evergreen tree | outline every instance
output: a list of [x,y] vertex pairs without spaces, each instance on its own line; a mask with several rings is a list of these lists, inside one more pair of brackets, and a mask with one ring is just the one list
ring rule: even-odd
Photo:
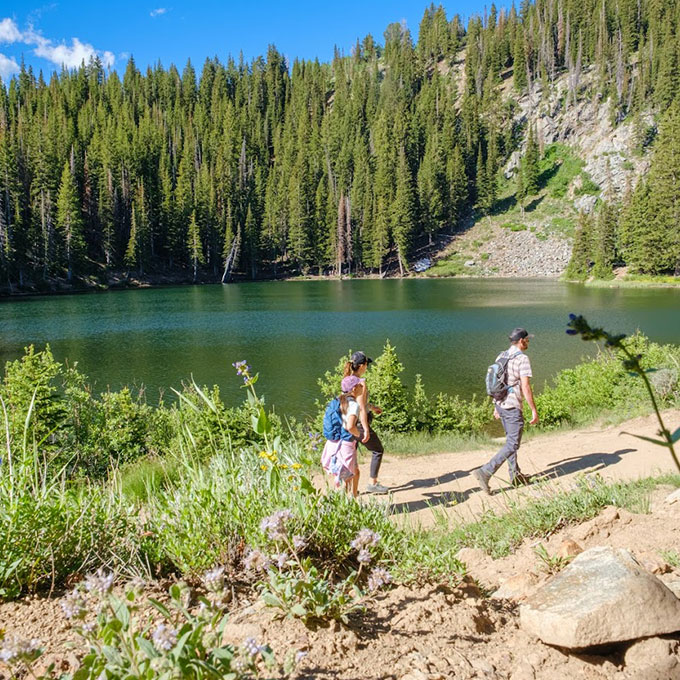
[[608,279],[613,277],[613,265],[615,258],[615,252],[617,228],[617,210],[611,202],[604,202],[600,208],[595,227],[594,242],[592,247],[594,264],[592,271],[593,277],[597,279]]
[[396,246],[399,265],[402,276],[407,269],[416,218],[416,204],[411,173],[407,163],[405,151],[402,147],[399,156],[399,162],[397,170],[395,198],[392,211],[392,230]]
[[82,233],[82,219],[78,197],[78,190],[71,169],[70,165],[67,161],[63,166],[58,196],[56,225],[61,234],[65,253],[68,281],[72,280],[74,268],[78,266],[83,252],[84,245]]
[[196,212],[192,211],[188,229],[188,242],[190,262],[192,267],[193,277],[193,281],[196,282],[199,263],[203,265],[205,261],[203,253],[203,248],[201,242],[199,226],[196,219]]
[[590,217],[584,213],[580,213],[579,219],[575,234],[571,258],[565,273],[566,279],[582,281],[588,278],[591,264],[592,241],[591,228],[592,223]]

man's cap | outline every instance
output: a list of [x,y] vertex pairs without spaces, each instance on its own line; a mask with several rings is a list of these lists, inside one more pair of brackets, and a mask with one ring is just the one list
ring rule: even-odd
[[527,330],[523,328],[514,328],[509,335],[510,342],[516,342],[521,339],[529,337],[530,338],[534,337],[534,334],[529,334]]
[[362,382],[360,378],[353,375],[348,376],[344,377],[341,383],[341,388],[343,393],[347,393],[351,391],[358,384]]
[[371,358],[367,357],[365,353],[361,351],[355,351],[351,357],[351,361],[354,366],[359,366],[365,364],[369,364],[373,361]]

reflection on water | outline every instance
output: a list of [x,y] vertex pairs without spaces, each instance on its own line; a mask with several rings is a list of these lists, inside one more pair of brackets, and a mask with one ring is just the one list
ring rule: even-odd
[[446,391],[466,396],[482,391],[486,367],[506,344],[508,330],[523,325],[536,335],[529,349],[538,388],[560,369],[572,365],[595,348],[564,334],[569,312],[583,313],[589,321],[613,331],[630,333],[639,328],[656,341],[680,343],[680,289],[595,289],[548,280],[415,280],[314,281],[274,282],[153,289],[9,301],[0,305],[0,360],[15,359],[30,342],[42,347],[49,342],[56,357],[77,364],[100,388],[145,384],[150,397],[193,376],[200,383],[219,384],[226,401],[235,403],[243,397],[230,362],[246,358],[262,376],[259,385],[280,411],[299,415],[311,411],[317,392],[316,379],[350,349],[362,349],[377,356],[388,337],[405,367],[404,380],[411,385],[416,373],[422,374],[428,392]]

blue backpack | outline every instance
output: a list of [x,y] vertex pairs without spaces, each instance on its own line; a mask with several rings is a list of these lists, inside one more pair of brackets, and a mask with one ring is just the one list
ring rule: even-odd
[[343,440],[350,441],[353,439],[353,435],[342,427],[342,416],[340,408],[340,400],[334,397],[329,403],[326,408],[323,420],[323,435],[325,439],[333,441]]

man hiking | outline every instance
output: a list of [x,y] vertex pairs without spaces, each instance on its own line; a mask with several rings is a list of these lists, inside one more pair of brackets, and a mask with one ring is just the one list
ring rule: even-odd
[[529,425],[536,425],[539,419],[530,382],[532,371],[529,359],[525,353],[529,345],[529,340],[532,336],[524,328],[516,328],[509,334],[510,348],[497,357],[496,363],[503,362],[507,356],[505,383],[508,389],[500,399],[494,401],[494,417],[501,420],[506,436],[506,443],[494,457],[483,466],[472,472],[483,491],[490,495],[489,481],[491,477],[504,462],[508,461],[510,480],[514,486],[530,483],[530,479],[520,471],[517,461],[517,452],[520,446],[524,425],[523,408],[523,398],[530,405],[532,416]]

